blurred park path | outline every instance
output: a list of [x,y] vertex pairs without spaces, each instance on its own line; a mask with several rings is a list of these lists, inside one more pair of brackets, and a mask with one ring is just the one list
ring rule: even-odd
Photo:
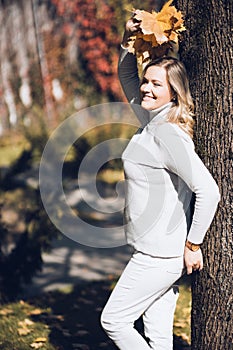
[[52,250],[48,253],[43,253],[42,257],[44,262],[42,271],[34,278],[32,284],[24,291],[27,296],[49,291],[69,288],[76,284],[80,284],[84,282],[99,281],[113,278],[119,276],[130,257],[131,253],[131,248],[127,246],[123,246],[115,248],[94,248],[81,245],[62,235],[61,239],[54,241]]
[[[112,350],[117,349],[110,339],[107,337],[100,324],[100,316],[103,308],[107,300],[116,281],[131,255],[131,251],[130,247],[126,246],[108,249],[93,248],[79,245],[64,236],[61,240],[54,242],[54,247],[50,254],[43,254],[44,264],[43,270],[38,276],[34,278],[26,293],[26,298],[32,305],[36,305],[42,308],[48,308],[51,313],[34,316],[34,322],[44,322],[50,327],[50,335],[49,340],[58,350],[94,350],[105,349]],[[182,337],[174,335],[174,350],[191,350],[188,344]],[[136,328],[143,333],[143,327],[140,318],[136,323]]]
[[[124,204],[124,195],[121,182],[121,188],[114,186],[105,185],[101,182],[97,183],[99,198],[93,191],[93,179],[85,173],[77,179],[70,179],[64,183],[64,190],[68,204],[73,209],[77,209],[80,217],[80,226],[77,226],[77,236],[76,241],[80,237],[81,241],[87,241],[88,232],[81,225],[82,220],[86,221],[94,228],[100,226],[104,228],[106,241],[111,246],[117,246],[113,248],[97,248],[81,244],[68,238],[64,234],[60,234],[60,238],[53,241],[51,251],[42,253],[43,264],[42,271],[35,276],[31,284],[26,288],[24,292],[26,296],[31,296],[39,293],[56,290],[70,288],[74,285],[86,282],[110,279],[120,275],[130,257],[132,250],[129,246],[125,245],[118,246],[108,233],[108,228],[114,226],[119,229],[119,238],[116,242],[124,242],[124,235],[122,225],[122,208]],[[34,168],[21,174],[14,179],[17,184],[37,189],[39,188],[38,177],[38,169]],[[95,209],[98,204],[98,210]]]

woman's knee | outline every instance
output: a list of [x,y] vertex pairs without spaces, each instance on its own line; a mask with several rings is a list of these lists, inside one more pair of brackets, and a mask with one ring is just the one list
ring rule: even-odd
[[116,322],[117,318],[116,314],[114,317],[113,313],[109,312],[108,311],[104,309],[102,312],[100,319],[101,325],[102,327],[108,335],[110,335],[114,333],[117,333],[121,331],[121,329],[124,329],[124,325],[120,322]]
[[109,332],[110,332],[113,327],[113,321],[109,316],[108,312],[104,311],[106,310],[104,309],[101,314],[100,320],[102,328],[108,333]]

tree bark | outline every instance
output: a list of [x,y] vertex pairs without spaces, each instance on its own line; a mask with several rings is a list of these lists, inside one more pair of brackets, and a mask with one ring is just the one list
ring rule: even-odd
[[187,31],[181,46],[181,59],[185,64],[190,77],[191,89],[196,104],[196,118],[195,143],[197,151],[219,186],[221,195],[221,199],[216,216],[206,236],[203,244],[204,264],[204,270],[200,273],[194,273],[192,281],[192,350],[233,350],[233,344],[233,219],[233,113],[233,78],[232,69],[233,65],[232,52],[232,0],[177,0],[175,4],[184,13]]

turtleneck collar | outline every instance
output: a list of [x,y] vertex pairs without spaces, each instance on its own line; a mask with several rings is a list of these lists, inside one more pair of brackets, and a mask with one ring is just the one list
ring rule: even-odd
[[160,121],[165,119],[165,117],[172,106],[173,104],[172,102],[168,102],[168,103],[156,109],[149,112],[149,119],[148,123],[151,124],[155,122]]
[[132,107],[141,123],[141,127],[143,128],[147,126],[152,124],[152,125],[158,121],[166,120],[165,119],[165,117],[170,109],[173,105],[172,101],[158,108],[151,111],[149,111],[141,107],[141,105],[136,104],[132,104]]

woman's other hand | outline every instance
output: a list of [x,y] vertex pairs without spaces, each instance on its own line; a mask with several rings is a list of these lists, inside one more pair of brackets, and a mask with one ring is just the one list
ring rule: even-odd
[[187,274],[191,274],[193,271],[202,270],[203,268],[203,258],[201,249],[199,249],[196,251],[195,252],[190,250],[189,248],[185,246],[184,253],[184,259],[185,265],[187,269]]

